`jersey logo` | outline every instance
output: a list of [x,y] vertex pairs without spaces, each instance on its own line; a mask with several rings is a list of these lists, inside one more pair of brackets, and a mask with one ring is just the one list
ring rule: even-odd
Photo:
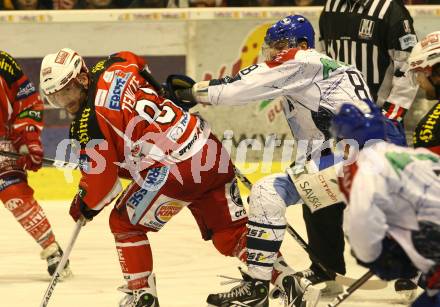
[[36,92],[36,88],[34,87],[33,83],[28,80],[26,80],[19,88],[16,97],[19,100],[24,99],[28,97]]
[[359,38],[364,39],[371,39],[373,35],[374,23],[374,21],[366,19],[362,19],[360,23],[359,31],[358,34]]
[[55,61],[55,63],[62,64],[64,64],[65,61],[69,55],[69,53],[65,51],[61,50],[57,55]]
[[127,80],[131,77],[131,73],[126,73],[122,71],[118,71],[116,72],[115,72],[113,80],[110,87],[106,101],[104,105],[106,107],[110,109],[117,110],[121,109],[120,108],[121,97],[124,91],[127,84]]
[[417,38],[415,34],[407,34],[399,38],[400,46],[402,50],[404,50],[414,46],[417,44]]

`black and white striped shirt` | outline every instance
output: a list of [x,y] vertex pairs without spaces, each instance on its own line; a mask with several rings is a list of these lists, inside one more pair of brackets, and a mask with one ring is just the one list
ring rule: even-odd
[[417,41],[413,26],[413,21],[408,11],[400,0],[327,0],[326,4],[319,20],[320,36],[325,51],[330,57],[356,66],[363,74],[373,96],[377,103],[387,109],[389,118],[399,118],[403,116],[405,110],[409,108],[417,92],[417,88],[411,81],[409,76],[404,75],[406,68],[406,61],[412,48]]

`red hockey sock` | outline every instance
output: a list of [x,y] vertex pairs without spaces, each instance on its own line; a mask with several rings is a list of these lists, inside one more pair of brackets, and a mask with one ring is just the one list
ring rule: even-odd
[[35,240],[43,249],[52,244],[55,240],[50,224],[43,210],[33,197],[33,190],[24,182],[15,184],[0,192],[0,198],[3,202],[6,208],[11,211],[17,220],[22,226]]
[[135,233],[114,233],[120,265],[125,279],[128,283],[128,288],[134,290],[149,286],[147,280],[153,269],[152,253],[147,236],[143,233]]

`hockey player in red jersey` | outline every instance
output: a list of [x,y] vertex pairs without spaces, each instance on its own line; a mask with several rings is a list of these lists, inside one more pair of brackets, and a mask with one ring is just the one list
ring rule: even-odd
[[[62,255],[62,250],[56,241],[49,222],[43,210],[33,197],[34,190],[27,183],[27,170],[37,171],[42,165],[43,150],[40,137],[43,126],[43,104],[34,85],[23,72],[22,69],[12,56],[0,50],[0,97],[2,125],[0,127],[0,151],[17,152],[23,154],[18,160],[0,156],[0,199],[8,210],[12,213],[21,225],[43,249],[40,255],[43,260],[47,260],[48,270],[50,276],[54,273]],[[68,265],[61,274],[63,278],[71,275]]]
[[[70,213],[76,221],[81,215],[90,220],[123,191],[118,178],[126,178],[132,181],[119,198],[110,215],[110,227],[114,237],[121,267],[127,286],[120,289],[128,294],[121,302],[119,306],[159,306],[154,279],[152,253],[146,232],[159,230],[184,207],[188,207],[194,216],[205,240],[211,240],[218,251],[224,255],[237,257],[244,261],[247,215],[243,207],[229,155],[212,133],[208,124],[199,116],[188,112],[160,95],[152,85],[147,66],[143,59],[130,52],[120,52],[100,61],[89,70],[76,52],[67,47],[54,54],[49,54],[42,61],[40,86],[49,101],[75,115],[70,131],[74,144],[80,148],[80,162],[82,174],[78,192],[71,206]],[[278,261],[286,270],[290,269],[279,254]]]

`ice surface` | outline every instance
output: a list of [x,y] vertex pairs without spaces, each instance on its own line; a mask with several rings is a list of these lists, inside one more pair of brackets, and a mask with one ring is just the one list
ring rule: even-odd
[[[224,257],[217,252],[211,243],[202,240],[195,222],[189,211],[185,209],[170,221],[160,232],[148,234],[153,250],[159,298],[162,307],[193,307],[206,306],[205,299],[211,293],[230,290],[231,285],[221,286],[218,274],[240,277],[237,268],[240,264],[237,259]],[[116,306],[123,294],[115,289],[124,283],[120,270],[113,239],[108,226],[108,216],[111,208],[106,208],[101,214],[83,228],[70,257],[74,278],[57,285],[48,306],[75,307],[101,307]],[[9,307],[26,307],[39,306],[49,281],[44,261],[39,258],[40,248],[25,232],[6,208],[1,208],[0,213],[0,306]],[[68,214],[69,201],[52,201],[41,204],[50,220],[58,242],[64,247],[68,242],[75,225]],[[391,282],[387,289],[372,291],[361,290],[352,295],[342,306],[375,306],[386,307],[401,304],[402,300],[394,291]],[[309,264],[307,255],[287,233],[282,248],[285,257],[291,266],[299,270],[307,268]],[[300,207],[291,207],[287,210],[289,223],[306,239],[305,230]],[[359,277],[367,270],[356,265],[346,248],[346,258],[349,277]],[[272,301],[270,306],[282,306],[276,301]],[[318,306],[326,306],[327,300],[322,300]]]

